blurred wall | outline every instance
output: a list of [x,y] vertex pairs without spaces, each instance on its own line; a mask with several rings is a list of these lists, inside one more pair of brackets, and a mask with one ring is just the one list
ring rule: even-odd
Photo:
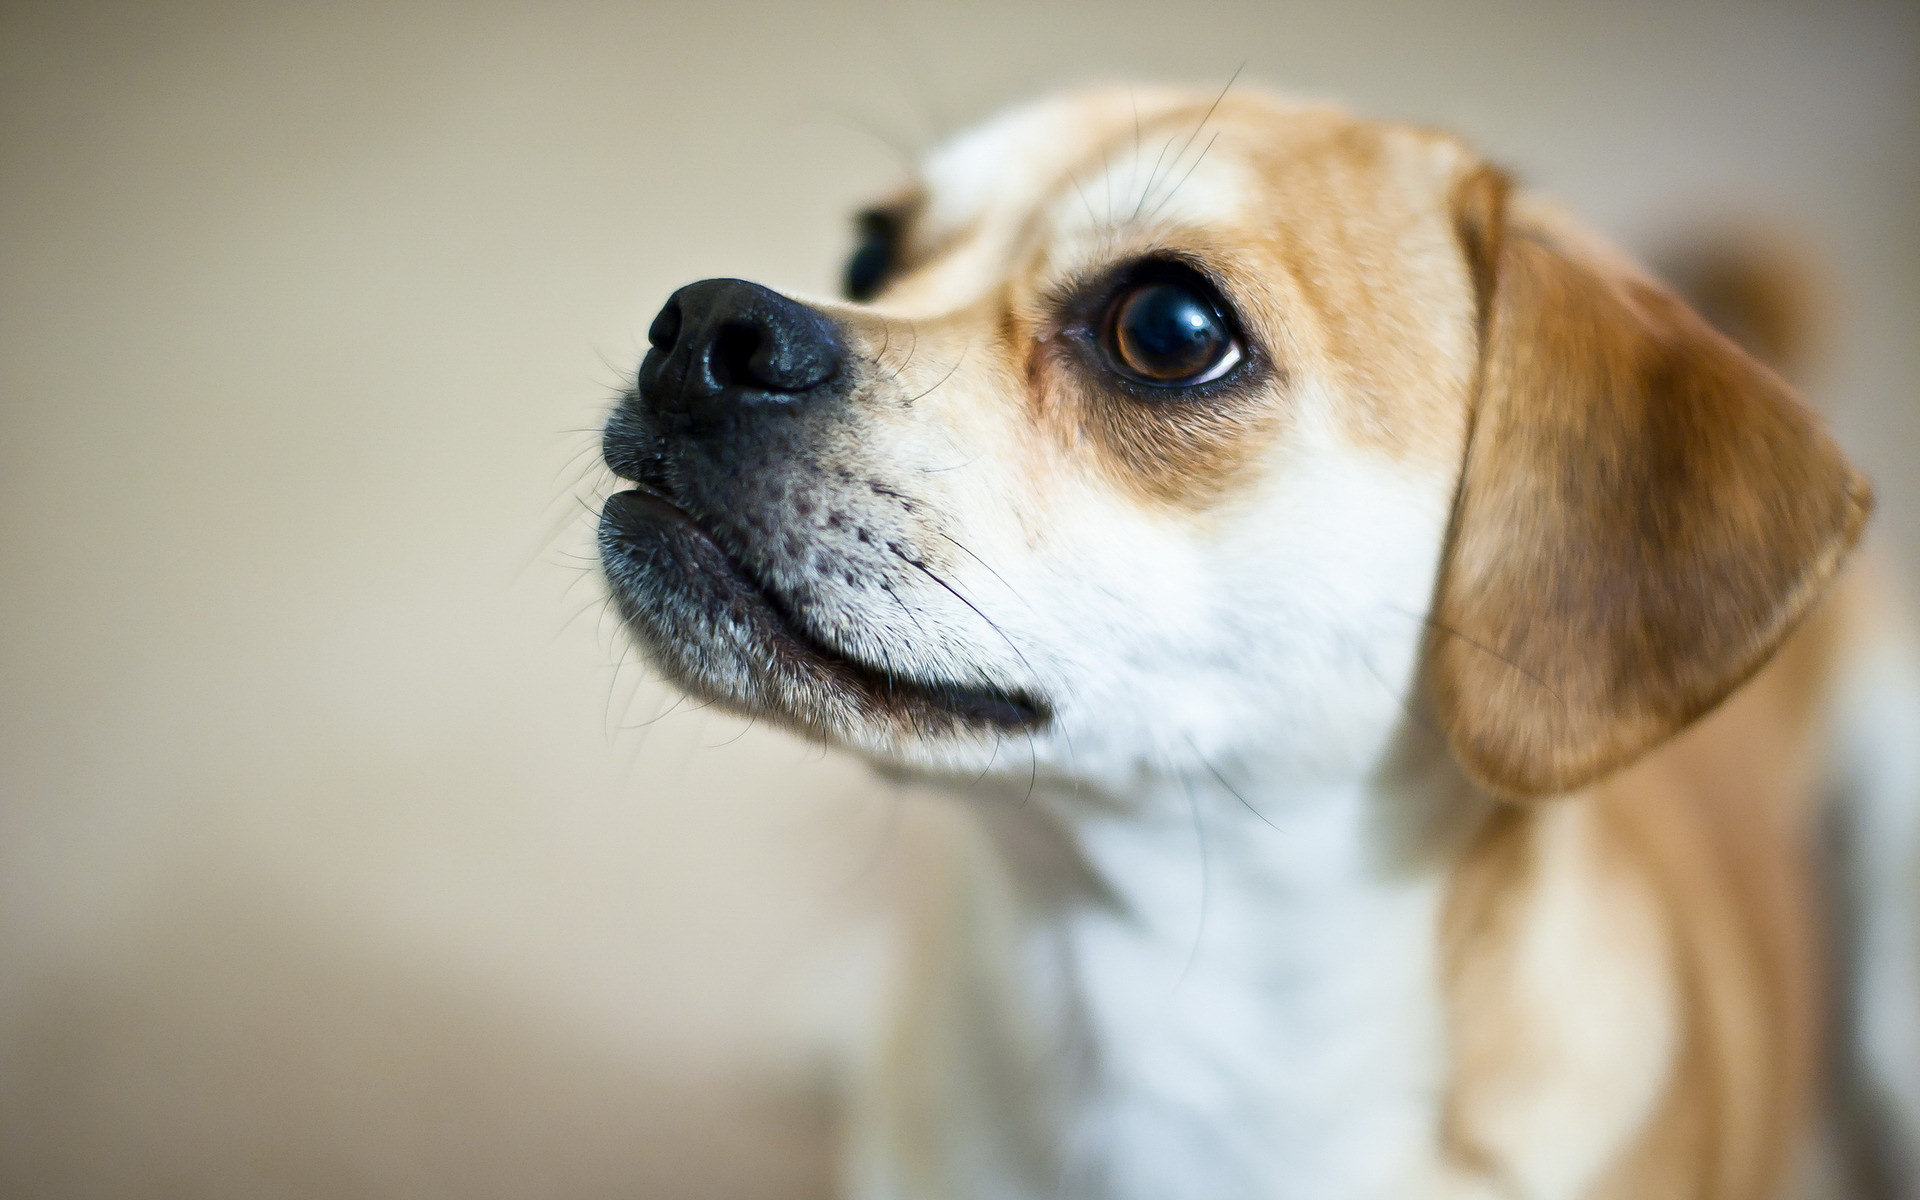
[[1644,248],[1723,210],[1786,218],[1831,268],[1842,317],[1821,392],[1883,493],[1881,536],[1920,558],[1920,406],[1920,8],[1909,4],[1243,3],[698,5],[583,2],[514,5],[5,4],[0,17],[0,907],[0,1195],[51,1197],[796,1197],[825,1188],[822,1040],[864,994],[859,918],[876,910],[923,814],[839,758],[672,700],[621,648],[585,558],[597,415],[636,360],[650,312],[677,282],[728,273],[811,290],[832,286],[852,205],[897,177],[902,154],[1006,101],[1075,80],[1121,76],[1221,84],[1232,74],[1462,129],[1620,239]]

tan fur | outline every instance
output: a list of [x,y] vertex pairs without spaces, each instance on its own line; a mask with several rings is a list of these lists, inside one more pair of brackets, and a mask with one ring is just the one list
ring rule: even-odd
[[[1766,666],[1740,687],[1739,651],[1735,651],[1731,698],[1671,741],[1578,797],[1543,803],[1587,806],[1596,816],[1589,852],[1618,858],[1640,903],[1659,913],[1657,936],[1648,936],[1639,953],[1671,976],[1677,1039],[1661,1094],[1589,1200],[1735,1200],[1779,1194],[1797,1166],[1818,1092],[1824,964],[1815,926],[1812,855],[1822,702],[1838,651],[1867,600],[1860,572],[1852,572],[1775,652],[1764,632],[1757,650]],[[1503,811],[1458,868],[1448,921],[1449,981],[1459,1058],[1449,1120],[1450,1146],[1463,1165],[1488,1171],[1525,1154],[1501,1137],[1514,1116],[1509,1081],[1527,1069],[1513,1057],[1543,1015],[1516,1002],[1516,927],[1537,900],[1541,808],[1513,806]],[[1795,501],[1755,531],[1791,546],[1786,560],[1823,578],[1839,554],[1790,521],[1826,518],[1825,540],[1842,552],[1856,538],[1870,498],[1804,418],[1790,423],[1784,446],[1807,454],[1772,485]],[[1728,313],[1754,312],[1752,348],[1785,365],[1803,365],[1807,348],[1779,287],[1761,287],[1724,254],[1710,253],[1700,275]],[[1460,202],[1470,221],[1498,211],[1507,198],[1505,180],[1485,171],[1470,179]],[[1715,504],[1765,506],[1779,491],[1743,496],[1737,483],[1714,481]],[[1511,252],[1504,249],[1480,268],[1483,294],[1498,289]],[[1685,328],[1692,354],[1726,358],[1729,351],[1697,328]],[[1743,373],[1750,386],[1787,405],[1783,390],[1754,363]],[[1536,621],[1552,610],[1540,596],[1499,598]],[[1549,791],[1576,775],[1517,788],[1509,767],[1505,791]],[[1807,604],[1807,584],[1788,581],[1786,605]],[[1693,318],[1662,297],[1654,309],[1690,326]],[[1846,502],[1825,510],[1798,488]],[[1441,616],[1488,636],[1457,609]],[[1542,673],[1561,685],[1570,672],[1556,664]],[[1683,626],[1709,648],[1696,618]],[[1722,412],[1711,429],[1741,418]],[[1598,762],[1632,754],[1616,749]],[[1684,708],[1667,725],[1684,723]]]
[[1567,792],[1622,766],[1707,711],[1759,668],[1820,594],[1865,524],[1872,493],[1788,387],[1660,286],[1627,265],[1601,257],[1548,217],[1503,204],[1501,189],[1481,187],[1462,216],[1463,235],[1482,287],[1489,287],[1480,390],[1444,582],[1436,605],[1433,677],[1443,721],[1463,766],[1498,794],[1533,797]]
[[[1754,1200],[1779,1193],[1814,1090],[1820,980],[1807,857],[1817,695],[1853,599],[1822,599],[1869,513],[1871,494],[1789,387],[1646,274],[1525,196],[1453,137],[1251,95],[1207,100],[1107,91],[1049,109],[1050,137],[1018,141],[1014,174],[981,187],[972,209],[931,189],[904,202],[909,257],[876,306],[844,315],[871,360],[912,402],[873,421],[936,429],[1011,496],[1025,549],[1043,553],[1056,505],[1135,506],[1199,528],[1260,490],[1296,422],[1319,419],[1409,476],[1457,488],[1422,677],[1460,770],[1490,795],[1488,823],[1455,864],[1441,936],[1450,1069],[1438,1138],[1462,1194]],[[1199,403],[1142,403],[1074,358],[1054,285],[1065,261],[1105,265],[1164,249],[1204,258],[1269,361],[1261,387]],[[1203,124],[1211,140],[1193,184],[1217,210],[1100,212],[1096,180],[1109,162]],[[1092,228],[1061,235],[1083,206]],[[1785,326],[1774,321],[1762,341],[1784,346]]]
[[[1040,456],[1029,440],[1017,452],[1042,482],[1072,463],[1127,499],[1196,516],[1259,484],[1264,453],[1293,414],[1292,383],[1302,376],[1331,381],[1351,401],[1337,414],[1353,441],[1427,471],[1452,471],[1459,457],[1472,371],[1473,303],[1448,212],[1433,203],[1468,153],[1456,141],[1427,131],[1360,120],[1337,110],[1287,105],[1259,94],[1229,96],[1219,103],[1138,101],[1138,124],[1125,92],[1087,111],[1076,124],[1092,135],[1046,168],[1039,194],[1085,197],[1089,179],[1134,146],[1181,140],[1205,120],[1208,165],[1234,164],[1250,187],[1240,206],[1255,220],[1227,236],[1159,212],[1159,203],[1183,184],[1170,179],[1136,220],[1129,209],[1110,213],[1097,187],[1084,206],[1099,224],[1102,258],[1111,261],[1169,248],[1198,253],[1220,274],[1258,339],[1274,355],[1272,386],[1215,405],[1145,405],[1089,385],[1051,322],[1049,298],[1034,286],[1053,264],[1037,213],[981,214],[955,228],[928,228],[925,219],[909,220],[907,269],[881,303],[915,317],[910,357],[940,374],[950,366],[1021,381],[1020,388],[982,388],[992,398],[1024,393],[1031,407],[1017,428],[1038,427],[1049,453]],[[990,244],[1014,245],[1008,275],[977,296],[953,283]],[[872,348],[905,362],[907,338],[875,335]],[[924,204],[894,208],[925,217]]]
[[1544,1015],[1527,1004],[1514,967],[1518,925],[1538,903],[1544,825],[1569,804],[1592,810],[1594,824],[1584,852],[1609,865],[1617,892],[1609,902],[1659,914],[1635,953],[1673,979],[1672,1018],[1679,1036],[1657,1106],[1648,1108],[1594,1200],[1738,1199],[1776,1195],[1803,1145],[1804,1123],[1816,1096],[1822,966],[1813,926],[1810,854],[1821,683],[1861,596],[1852,581],[1821,605],[1767,667],[1719,709],[1652,755],[1580,797],[1502,810],[1459,866],[1448,917],[1448,966],[1458,1059],[1448,1127],[1453,1151],[1466,1166],[1502,1161],[1515,1151],[1502,1136],[1516,1109],[1541,1104],[1555,1084],[1527,1093],[1519,1081],[1537,1078],[1525,1047]]
[[[1427,669],[1440,717],[1467,772],[1499,795],[1565,798],[1499,810],[1459,865],[1446,920],[1446,971],[1456,1059],[1443,1132],[1456,1167],[1522,1192],[1584,1154],[1609,1181],[1594,1197],[1764,1197],[1779,1185],[1810,1097],[1817,1023],[1806,853],[1812,697],[1830,651],[1835,601],[1745,687],[1819,596],[1866,519],[1871,495],[1786,386],[1648,277],[1528,200],[1448,136],[1250,97],[1151,106],[1134,119],[1109,95],[1078,118],[1090,136],[1052,166],[1039,194],[1065,192],[1128,147],[1209,120],[1216,156],[1245,168],[1249,221],[1231,232],[1165,221],[1115,222],[1102,249],[1110,260],[1170,246],[1199,253],[1222,274],[1245,319],[1275,359],[1269,389],[1216,404],[1145,406],[1088,384],[1029,283],[1051,265],[1032,212],[916,235],[909,299],[989,238],[1037,247],[995,292],[915,328],[916,352],[935,364],[968,355],[1032,407],[1010,425],[1040,431],[1014,452],[1032,486],[1082,470],[1125,500],[1200,518],[1260,483],[1267,449],[1295,414],[1298,379],[1332,380],[1348,438],[1417,470],[1464,470]],[[1640,758],[1740,688],[1722,709],[1647,758]]]
[[1676,1060],[1686,1053],[1685,992],[1673,968],[1678,958],[1662,892],[1629,827],[1601,805],[1569,799],[1497,810],[1457,864],[1442,931],[1452,1068],[1443,1114],[1443,1149],[1461,1174],[1494,1185],[1501,1196],[1572,1195],[1569,1189],[1623,1161],[1645,1157],[1643,1128],[1668,1089]]

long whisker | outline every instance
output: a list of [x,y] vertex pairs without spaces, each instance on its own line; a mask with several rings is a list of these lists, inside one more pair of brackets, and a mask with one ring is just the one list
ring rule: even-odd
[[1440,621],[1429,614],[1418,614],[1394,605],[1387,605],[1388,610],[1397,612],[1430,628],[1459,639],[1474,648],[1502,663],[1538,686],[1554,698],[1562,707],[1566,707],[1567,701],[1548,681],[1492,648],[1464,633]]
[[[1137,97],[1131,82],[1128,86],[1129,103],[1132,113],[1135,142],[1130,168],[1128,185],[1130,190],[1137,179],[1138,163],[1142,155],[1142,126]],[[1137,207],[1134,215],[1137,216]]]
[[848,106],[837,106],[833,110],[834,117],[796,120],[789,127],[795,129],[814,127],[846,129],[865,135],[881,145],[893,155],[904,172],[912,172],[916,166],[916,153],[897,132],[886,129],[865,115]]
[[988,761],[972,782],[977,785],[991,770],[997,759],[1004,741],[1004,736],[995,731],[993,747]]
[[1033,607],[997,570],[962,543],[941,531],[935,529],[934,533],[966,554],[987,571],[1011,594],[1030,609]]
[[888,549],[904,562],[918,570],[929,579],[952,595],[973,612],[1011,649],[1028,671],[1031,677],[1038,678],[1038,673],[1018,646],[1002,628],[961,592],[924,564],[900,550],[896,543],[889,543]]
[[922,637],[926,638],[928,634],[916,611],[901,598],[892,586],[882,580],[877,584],[893,601],[909,619],[919,631]]
[[1148,214],[1148,219],[1152,221],[1192,175],[1198,166],[1220,137],[1220,133],[1216,132],[1178,181],[1166,194],[1157,201],[1152,212]]
[[953,364],[941,378],[923,391],[904,401],[902,406],[910,408],[920,400],[929,395],[950,380],[964,362],[974,343],[969,341]]
[[1197,745],[1190,736],[1185,738],[1196,758],[1215,779],[1223,787],[1251,813],[1269,827],[1281,832],[1280,827],[1249,802],[1199,750]]
[[1186,961],[1169,994],[1169,1000],[1181,988],[1196,962],[1204,939],[1204,932],[1210,901],[1210,862],[1203,815],[1187,776],[1182,772],[1179,777],[1189,805],[1200,865],[1200,889],[1199,910],[1194,937]]
[[1033,732],[1029,729],[1025,734],[1029,751],[1030,767],[1029,785],[1025,796],[1020,807],[1024,808],[1031,802],[1037,782],[1037,753],[1034,742]]
[[894,21],[896,13],[877,3],[867,3],[864,32],[877,33],[889,43],[888,52],[882,56],[898,90],[912,105],[921,128],[923,146],[947,139],[953,127],[933,92],[933,76],[926,71],[910,72],[903,69],[903,64],[925,63],[934,58],[925,44],[912,37]]
[[[1244,60],[1234,71],[1227,82],[1206,110],[1199,122],[1189,134],[1171,161],[1171,165],[1177,165],[1198,136],[1205,128],[1246,66]],[[1136,215],[1152,188],[1153,180],[1150,179],[1147,191],[1143,192],[1140,202],[1136,207]]]
[[1177,132],[1168,136],[1163,144],[1149,173],[1146,184],[1137,198],[1135,210],[1130,216],[1130,221],[1137,221],[1140,216],[1148,197],[1151,193],[1159,177],[1159,173],[1168,151],[1178,137]]

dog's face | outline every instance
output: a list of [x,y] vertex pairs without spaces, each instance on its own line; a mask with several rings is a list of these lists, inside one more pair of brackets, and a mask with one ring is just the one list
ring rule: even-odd
[[[1568,234],[1511,236],[1501,180],[1452,137],[1254,97],[1119,91],[1080,94],[1013,112],[937,153],[913,186],[863,217],[845,304],[805,304],[742,281],[707,281],[678,291],[655,320],[638,384],[608,423],[606,460],[637,488],[609,499],[600,540],[615,599],[656,662],[688,690],[898,763],[953,770],[1049,768],[1104,782],[1247,755],[1301,774],[1365,772],[1427,695],[1470,772],[1503,791],[1543,791],[1613,765],[1714,702],[1763,658],[1858,529],[1865,493],[1778,384],[1690,318],[1639,295],[1640,279]],[[1723,605],[1729,645],[1659,704],[1637,698],[1670,685],[1675,663],[1650,663],[1649,623],[1694,620],[1682,602],[1715,570],[1755,589],[1754,612]],[[1798,482],[1817,494],[1754,566],[1743,538],[1773,519],[1758,492]],[[1759,413],[1761,443],[1733,453],[1693,447],[1701,428]],[[1640,540],[1612,537],[1608,515],[1649,487],[1679,515],[1641,514]],[[1647,417],[1699,361],[1718,365],[1683,419]],[[1589,680],[1545,679],[1582,639],[1602,664]],[[1739,529],[1689,525],[1705,491],[1739,511]],[[1603,464],[1595,486],[1559,460],[1572,454]],[[1511,314],[1496,282],[1540,292]]]

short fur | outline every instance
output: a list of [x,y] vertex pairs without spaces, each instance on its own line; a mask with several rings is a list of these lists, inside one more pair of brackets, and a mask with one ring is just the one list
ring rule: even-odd
[[[889,203],[902,251],[870,304],[819,303],[850,350],[832,397],[744,422],[729,442],[660,433],[659,396],[637,388],[609,425],[609,458],[680,507],[638,542],[609,517],[608,574],[641,640],[686,688],[952,790],[961,824],[947,872],[923,881],[892,1020],[850,1097],[846,1187],[860,1197],[1365,1197],[1756,1198],[1783,1194],[1803,1162],[1817,1096],[1823,977],[1812,853],[1821,782],[1842,766],[1875,830],[1871,894],[1912,884],[1887,834],[1912,835],[1917,769],[1868,713],[1920,711],[1920,673],[1893,664],[1862,578],[1831,587],[1871,508],[1869,490],[1788,385],[1702,321],[1671,291],[1530,197],[1455,137],[1259,95],[1101,89],[1038,102],[960,137]],[[1245,366],[1180,398],[1140,392],[1102,365],[1087,314],[1116,270],[1154,256],[1196,263],[1226,295],[1245,333]],[[1879,922],[1850,966],[1850,1099],[1873,1109],[1880,1178],[1895,1178],[1920,1099],[1905,1080],[1919,1037],[1893,997],[1915,974],[1898,922]],[[1822,754],[1837,728],[1851,761]]]

